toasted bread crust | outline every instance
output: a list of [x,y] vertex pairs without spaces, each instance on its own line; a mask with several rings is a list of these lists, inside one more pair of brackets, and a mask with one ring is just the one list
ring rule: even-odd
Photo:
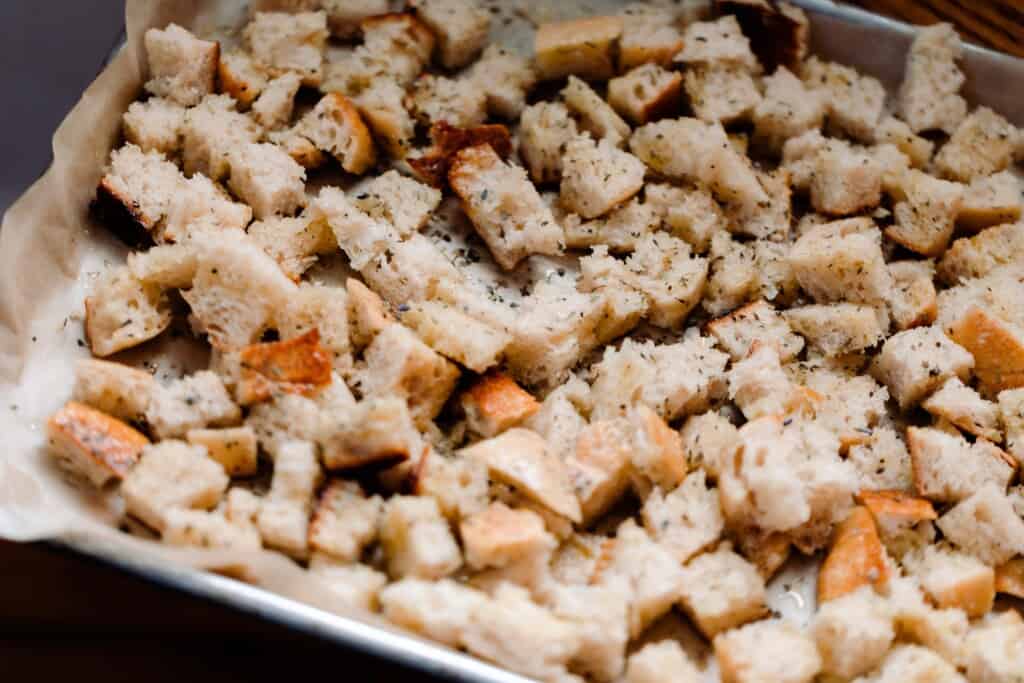
[[822,603],[850,593],[865,585],[871,585],[878,589],[884,588],[888,582],[890,571],[885,559],[885,552],[870,511],[864,506],[854,508],[847,519],[836,528],[830,549],[821,567],[818,579],[818,602]]
[[241,374],[237,390],[239,404],[246,405],[269,399],[275,391],[310,396],[331,381],[331,355],[320,344],[319,331],[315,328],[304,334],[285,341],[253,344],[242,348],[240,352]]
[[993,395],[1003,390],[1024,386],[1024,339],[1005,323],[982,308],[973,307],[953,327],[951,335],[955,341],[973,354],[975,362],[974,373],[978,378],[984,392]]
[[157,223],[151,218],[144,215],[131,199],[118,193],[107,178],[103,178],[98,186],[96,196],[89,208],[93,216],[127,246],[134,248],[150,247],[154,242],[151,231]]
[[523,389],[507,374],[495,371],[487,373],[464,394],[461,403],[471,421],[479,427],[481,435],[488,437],[526,420],[540,409],[540,403],[528,392]]
[[434,187],[443,188],[447,185],[449,170],[455,157],[460,150],[479,145],[488,144],[501,158],[507,158],[511,151],[511,138],[508,128],[501,124],[489,124],[463,128],[453,126],[444,121],[431,125],[430,136],[434,146],[423,155],[406,159],[420,180]]
[[1005,563],[995,569],[995,590],[1000,593],[1024,599],[1024,558],[1016,558]]
[[47,430],[51,447],[59,457],[63,458],[71,468],[84,474],[97,486],[101,486],[111,479],[122,479],[138,461],[143,447],[151,443],[145,436],[122,421],[75,401],[70,401],[47,420]]
[[931,501],[900,491],[885,490],[875,491],[869,491],[865,490],[858,493],[856,497],[858,502],[870,511],[873,517],[878,520],[882,517],[903,519],[912,522],[936,520],[938,516]]
[[765,2],[761,0],[715,0],[714,5],[718,14],[730,14],[736,17],[745,35],[749,37],[752,50],[767,73],[771,73],[779,66],[783,66],[794,72],[799,73],[803,60],[807,56],[809,45],[809,23],[802,11],[793,7],[780,7],[783,3],[772,0]]

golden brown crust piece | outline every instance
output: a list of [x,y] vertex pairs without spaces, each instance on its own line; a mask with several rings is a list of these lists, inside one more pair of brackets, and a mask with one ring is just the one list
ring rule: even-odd
[[431,125],[430,134],[433,145],[423,156],[408,159],[409,164],[420,180],[438,188],[443,188],[447,185],[448,172],[454,158],[459,151],[466,148],[488,143],[500,157],[505,158],[511,153],[511,137],[507,127],[500,124],[489,124],[463,128],[456,127],[442,121]]
[[69,468],[86,476],[98,488],[111,479],[122,479],[138,461],[143,447],[151,443],[145,436],[122,421],[75,401],[70,401],[47,420],[48,439],[52,450]]
[[495,370],[486,374],[461,396],[461,404],[474,430],[484,437],[491,437],[506,429],[521,423],[539,410],[540,404],[531,394],[523,389],[509,375]]
[[835,531],[830,549],[821,567],[818,579],[818,600],[819,604],[852,592],[865,585],[872,584],[877,590],[887,585],[890,571],[885,559],[885,551],[878,534],[873,517],[867,507],[861,506],[855,508],[844,522],[839,525]]
[[248,405],[269,399],[273,393],[279,392],[310,396],[331,381],[331,357],[329,352],[321,346],[319,331],[315,328],[304,334],[285,341],[253,344],[242,348],[240,352],[241,373],[236,393],[240,405]]
[[1016,558],[1005,563],[995,569],[995,590],[1000,593],[1024,599],[1024,558]]
[[868,509],[876,521],[883,518],[893,519],[897,518],[911,523],[934,520],[938,517],[931,501],[900,491],[887,490],[871,491],[863,490],[856,495],[856,500]]
[[1024,386],[1024,340],[1008,325],[985,310],[974,306],[952,327],[951,334],[953,340],[971,352],[975,360],[974,373],[979,380],[983,393],[994,395],[1003,390]]
[[534,50],[536,67],[540,78],[546,80],[560,78],[572,74],[588,80],[601,80],[610,78],[615,73],[614,52],[613,47],[623,32],[623,19],[616,16],[597,16],[572,20],[542,24],[536,32]]
[[795,73],[800,73],[802,63],[808,52],[809,40],[809,23],[802,11],[787,3],[774,0],[715,0],[714,7],[719,14],[730,14],[735,16],[745,36],[749,37],[752,50],[765,69],[766,73],[773,73],[780,64]]

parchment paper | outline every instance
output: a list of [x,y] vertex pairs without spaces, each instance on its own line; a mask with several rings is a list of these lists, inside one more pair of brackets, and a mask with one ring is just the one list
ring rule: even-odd
[[[89,356],[82,329],[82,303],[97,274],[125,257],[124,249],[88,217],[88,208],[111,148],[118,143],[121,115],[141,91],[145,67],[142,37],[145,29],[174,21],[201,34],[229,38],[245,19],[245,5],[237,0],[128,0],[126,11],[127,43],[88,89],[57,131],[53,141],[54,162],[49,170],[5,215],[0,232],[0,402],[0,537],[13,540],[63,539],[95,554],[116,558],[148,558],[226,573],[295,600],[394,631],[375,615],[349,610],[330,591],[288,559],[269,551],[247,553],[169,548],[117,531],[118,509],[112,498],[75,486],[63,476],[43,450],[43,423],[70,395],[75,360]],[[885,20],[855,26],[831,16],[825,2],[794,0],[812,10],[814,52],[862,68],[892,86],[898,85],[910,30]],[[989,104],[1019,125],[1024,124],[1024,105],[1006,81],[1024,82],[1022,62],[969,48],[966,67],[970,80],[966,89],[973,103]],[[814,573],[798,563],[787,568],[772,584],[770,605],[785,616],[804,622],[813,608]],[[504,17],[518,16],[521,25],[616,5],[608,0],[586,2],[502,3]],[[192,369],[193,357],[180,341],[164,340],[146,352],[161,359],[157,371],[175,374]],[[498,21],[496,30],[504,41],[528,46],[530,33],[517,29],[513,22]]]

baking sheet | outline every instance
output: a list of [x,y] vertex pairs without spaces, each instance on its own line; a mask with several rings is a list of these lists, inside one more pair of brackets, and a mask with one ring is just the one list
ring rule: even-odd
[[[0,233],[0,427],[5,439],[0,464],[0,537],[21,541],[50,539],[184,590],[229,603],[267,618],[446,677],[498,683],[526,680],[455,652],[403,634],[371,614],[349,611],[330,591],[283,556],[267,551],[248,553],[168,548],[118,532],[112,523],[120,516],[115,501],[68,484],[43,451],[43,422],[69,397],[75,360],[87,356],[82,329],[82,302],[99,272],[126,256],[122,247],[87,219],[87,209],[111,147],[117,143],[121,114],[137,96],[145,76],[140,37],[146,28],[174,21],[208,35],[215,33],[230,37],[245,15],[245,6],[235,0],[127,0],[125,46],[89,88],[55,134],[53,167],[5,214]],[[899,83],[912,29],[899,23],[818,0],[796,0],[812,16],[812,38],[816,54],[859,67],[894,88]],[[1018,125],[1024,124],[1024,104],[1006,84],[1022,81],[1024,62],[969,45],[965,62],[970,102],[991,106]],[[525,48],[530,44],[530,23],[603,10],[617,3],[614,2],[501,3],[495,26],[499,38]],[[771,585],[771,606],[785,616],[802,622],[813,609],[814,575],[806,563],[791,564]],[[190,369],[194,357],[181,341],[162,340],[160,373],[177,374]],[[668,619],[656,632],[677,632],[682,627]],[[199,568],[245,578],[244,583]]]

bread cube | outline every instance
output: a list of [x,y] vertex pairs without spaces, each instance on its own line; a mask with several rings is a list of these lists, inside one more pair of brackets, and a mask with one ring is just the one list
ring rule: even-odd
[[132,103],[123,117],[123,132],[126,141],[138,146],[143,152],[157,152],[167,155],[175,154],[180,148],[181,142],[180,138],[185,116],[185,107],[171,100],[155,96],[145,101]]
[[883,661],[895,637],[893,617],[886,603],[869,588],[864,587],[856,591],[831,601],[822,606],[815,617],[811,630],[823,662],[822,671],[849,680],[871,671]]
[[933,681],[937,683],[962,683],[966,680],[957,672],[956,667],[948,663],[929,649],[914,645],[897,645],[886,656],[880,668],[872,674],[857,680],[867,683],[902,683],[908,681]]
[[157,336],[167,328],[171,321],[171,313],[166,296],[159,287],[143,283],[134,277],[126,265],[106,272],[95,285],[91,294],[85,301],[85,332],[93,355],[105,357],[124,349],[136,346]]
[[296,281],[300,280],[303,273],[315,263],[318,255],[332,252],[337,249],[337,243],[331,230],[324,223],[311,220],[307,214],[296,217],[272,216],[252,223],[247,232],[252,241],[258,245],[275,260],[289,278]]
[[764,616],[767,610],[765,599],[765,584],[755,567],[733,551],[726,545],[713,552],[709,552],[699,555],[688,563],[684,570],[684,580],[680,604],[707,638],[712,639],[718,634]]
[[414,483],[414,491],[417,495],[430,496],[437,500],[442,513],[447,518],[454,522],[479,512],[486,508],[489,503],[487,466],[482,463],[471,459],[455,457],[445,457],[433,451],[421,461]]
[[628,588],[622,581],[602,586],[578,585],[561,585],[554,589],[550,601],[553,614],[576,625],[580,639],[579,647],[569,666],[573,672],[590,676],[595,680],[610,681],[622,674],[625,663],[625,651],[628,638]]
[[47,445],[50,452],[64,470],[87,479],[98,488],[102,488],[110,479],[122,480],[138,461],[143,450],[150,442],[145,436],[120,420],[76,401],[70,401],[48,419],[46,425]]
[[308,571],[310,575],[316,578],[330,590],[332,594],[352,609],[361,609],[367,612],[376,612],[379,608],[379,592],[389,583],[386,575],[366,565],[341,562],[321,553],[313,553],[310,559]]
[[289,302],[288,307],[277,315],[276,325],[280,336],[286,339],[298,337],[316,329],[319,335],[321,348],[328,353],[334,370],[347,376],[351,369],[351,345],[349,335],[349,305],[347,293],[342,288],[317,284],[303,283]]
[[322,492],[313,512],[309,527],[309,547],[334,559],[348,562],[357,561],[364,548],[376,538],[383,502],[379,496],[367,497],[358,483],[334,479]]
[[385,506],[380,525],[380,538],[388,563],[389,574],[396,578],[414,577],[436,580],[455,572],[462,564],[461,552],[434,498],[425,497],[397,496],[390,499]]
[[[465,283],[465,275],[457,268],[436,243],[418,232],[405,240],[397,243],[385,241],[380,244],[384,248],[359,270],[365,281],[393,307],[398,307],[407,302],[450,298],[442,295],[443,292],[458,291]],[[351,226],[357,230],[361,227],[356,224]],[[336,227],[336,236],[340,234]]]
[[321,439],[321,418],[323,411],[320,405],[312,399],[292,394],[283,394],[270,401],[257,404],[250,408],[245,424],[253,428],[260,447],[272,456],[285,444],[294,441],[309,441]]
[[794,308],[784,312],[785,321],[798,333],[802,335],[815,347],[827,356],[831,357],[863,350],[873,346],[884,337],[888,330],[880,323],[878,310],[870,306],[846,303],[810,305]]
[[460,403],[466,414],[469,429],[487,439],[519,424],[539,411],[540,405],[535,398],[516,384],[513,379],[501,372],[492,372],[484,376],[462,395]]
[[422,442],[405,401],[401,397],[366,398],[345,414],[326,416],[317,430],[322,449],[323,462],[327,469],[338,471],[355,470],[371,466],[380,467],[402,463],[412,458],[418,458],[422,453]]
[[844,451],[850,446],[867,441],[876,426],[886,418],[889,391],[867,375],[849,375],[840,366],[832,370],[821,368],[809,371],[802,378],[805,388],[802,392],[813,411],[816,422],[834,433],[840,440],[841,447]]
[[892,282],[881,251],[880,236],[870,219],[858,218],[827,223],[809,231],[799,238],[793,246],[788,259],[802,288],[821,303],[844,300],[859,303],[883,303],[887,298]]
[[704,471],[698,471],[688,476],[680,486],[674,490],[664,494],[656,488],[644,502],[641,513],[645,527],[655,541],[675,553],[681,562],[685,563],[692,557],[717,541],[723,531],[724,523],[718,501],[717,491],[706,488]]
[[693,416],[687,419],[680,433],[683,449],[687,462],[690,466],[702,469],[710,480],[717,480],[726,459],[731,456],[739,445],[738,431],[732,423],[717,412],[711,411]]
[[1003,440],[999,425],[999,410],[997,405],[984,399],[976,391],[965,385],[958,377],[952,377],[945,382],[942,387],[923,402],[922,407],[935,416],[948,421],[967,432],[997,442]]
[[1015,388],[1024,385],[1024,330],[1018,325],[1004,321],[982,308],[975,307],[968,310],[965,316],[954,324],[950,333],[954,340],[961,345],[974,356],[974,374],[978,378],[979,388],[983,394],[994,395],[1005,389]]
[[486,45],[490,24],[490,16],[486,9],[474,0],[417,0],[413,4],[416,14],[437,36],[437,49],[441,65],[447,69],[456,69],[467,65],[477,57]]
[[760,681],[775,681],[779,683],[809,683],[822,669],[822,660],[812,639],[801,632],[792,624],[772,619],[751,624],[716,636],[713,642],[714,651],[724,683],[752,683]]
[[1000,566],[1017,555],[1024,553],[1024,521],[1015,511],[1013,505],[1002,488],[994,484],[988,484],[963,500],[939,518],[937,525],[942,531],[946,539],[989,566]]
[[427,125],[443,121],[457,127],[468,127],[483,123],[486,118],[486,95],[473,80],[467,78],[455,79],[429,74],[423,74],[414,82],[412,91],[409,96],[410,109],[420,123]]
[[997,268],[1014,263],[1018,252],[1024,245],[1024,225],[1017,223],[1010,223],[985,229],[974,236],[961,238],[955,241],[943,255],[938,265],[938,274],[942,281],[953,285],[964,280],[983,277]]
[[396,158],[404,158],[412,144],[415,133],[415,121],[404,105],[405,89],[392,79],[377,77],[370,85],[353,96],[352,101],[367,125],[387,153]]
[[159,531],[164,528],[167,512],[174,508],[199,509],[210,509],[216,506],[228,484],[228,477],[220,464],[206,456],[204,447],[191,445],[175,440],[167,440],[143,447],[141,458],[124,478],[121,489],[127,512]]
[[901,115],[914,133],[938,129],[952,135],[967,114],[967,103],[958,93],[965,80],[965,76],[957,65],[963,50],[959,36],[951,24],[941,23],[919,29],[908,54],[904,78],[899,94],[898,104]]
[[782,362],[787,362],[796,356],[803,348],[804,342],[791,328],[785,317],[777,312],[770,304],[762,299],[743,307],[724,317],[711,321],[708,325],[708,331],[717,341],[719,346],[729,354],[733,361],[738,361],[746,357],[753,343],[769,344],[775,347]]
[[276,312],[287,309],[287,301],[297,290],[296,285],[285,276],[275,261],[256,245],[250,242],[212,239],[204,241],[199,251],[197,271],[190,289],[182,293],[200,330],[205,331],[214,346],[222,349],[235,348],[257,341],[263,331],[272,325]]
[[246,145],[257,141],[260,136],[260,129],[254,119],[235,110],[236,102],[228,95],[208,95],[196,106],[186,111],[182,135],[182,149],[183,169],[189,176],[200,173],[215,181],[221,181],[231,173],[231,155]]
[[264,67],[255,61],[248,52],[240,50],[233,50],[220,55],[217,71],[220,92],[227,94],[237,101],[242,110],[249,108],[258,97],[269,81],[269,77]]
[[304,441],[286,441],[274,452],[274,469],[270,490],[264,500],[257,518],[257,524],[264,544],[298,558],[304,557],[308,551],[308,538],[309,520],[316,489],[322,478],[322,471],[316,455],[315,445]]
[[983,681],[987,683],[1010,680],[1024,676],[1024,624],[1019,613],[1010,610],[997,615],[991,615],[971,631],[965,644],[965,664],[967,679],[971,681]]
[[686,26],[683,36],[683,49],[676,56],[674,61],[690,65],[697,64],[702,65],[719,63],[737,66],[752,74],[760,73],[762,68],[750,47],[750,42],[741,29],[735,16],[727,15],[713,21],[694,22]]
[[462,201],[463,207],[499,265],[509,270],[530,253],[557,254],[561,251],[560,230],[549,208],[545,205],[523,169],[504,162],[488,144],[461,150],[456,154],[449,176],[452,188]]
[[749,421],[769,415],[788,415],[801,412],[806,402],[805,394],[790,379],[782,368],[778,352],[774,346],[755,341],[746,357],[734,363],[728,374],[729,396]]
[[755,139],[771,149],[781,151],[783,145],[788,139],[819,129],[824,119],[826,108],[825,98],[817,91],[806,88],[803,82],[785,67],[779,67],[773,74],[763,79],[764,96],[755,103],[752,116],[755,128]]
[[898,433],[891,428],[878,426],[874,428],[863,442],[850,445],[847,454],[848,459],[857,471],[862,489],[874,489],[911,490],[913,486],[913,477],[909,453],[906,445]]
[[679,108],[683,77],[677,72],[671,72],[656,64],[644,64],[633,69],[621,76],[611,79],[608,84],[608,102],[618,113],[636,124],[641,125],[658,118],[672,114]]
[[165,526],[162,533],[162,541],[168,545],[207,548],[226,548],[248,551],[257,551],[261,549],[261,541],[254,519],[260,504],[260,500],[247,490],[235,487],[229,491],[224,504],[214,511],[174,508],[168,510],[165,516]]
[[937,314],[937,294],[933,280],[934,274],[934,266],[932,262],[910,261],[889,262],[889,269],[893,283],[892,295],[888,301],[890,314],[895,328],[901,331],[920,326],[926,326],[933,323]]
[[934,142],[915,134],[905,122],[893,116],[885,116],[875,130],[874,141],[881,144],[887,143],[895,145],[910,161],[912,166],[916,168],[925,168],[931,159],[934,147]]
[[268,141],[280,147],[291,157],[305,169],[314,169],[320,167],[327,161],[326,155],[320,150],[306,137],[297,131],[296,126],[280,130],[270,131],[266,136]]
[[896,223],[885,230],[888,238],[918,253],[928,256],[938,256],[945,250],[953,233],[955,223],[964,195],[964,187],[958,184],[940,180],[916,170],[911,170],[904,177],[905,200],[897,203],[894,208]]
[[962,182],[969,182],[1004,170],[1012,163],[1014,151],[1018,145],[1020,132],[1004,118],[987,107],[979,107],[963,120],[952,134],[948,142],[939,149],[934,160],[936,168],[944,177]]
[[486,47],[479,59],[469,69],[467,76],[485,95],[488,114],[507,119],[517,119],[526,105],[526,96],[536,83],[536,76],[529,61],[497,43]]
[[156,382],[150,373],[119,363],[93,359],[81,359],[75,365],[75,382],[72,395],[75,400],[124,421],[139,421],[143,419],[152,394],[156,389]]
[[614,16],[594,16],[586,18],[543,24],[537,29],[534,46],[534,57],[538,75],[543,80],[553,80],[571,75],[590,80],[605,80],[615,74],[614,51],[623,30],[623,18]]
[[630,426],[622,417],[612,420],[599,420],[581,428],[566,462],[574,488],[580,502],[584,524],[589,524],[606,512],[624,495],[630,485],[631,465]]
[[389,3],[385,0],[318,0],[317,5],[326,12],[328,26],[332,36],[340,38],[352,38],[358,34],[360,24],[363,20],[374,16],[386,14],[389,9]]
[[900,558],[912,550],[930,542],[935,534],[930,523],[938,517],[931,502],[897,490],[861,490],[856,499],[871,513],[879,536],[887,551],[895,557]]
[[628,153],[617,149],[605,140],[595,143],[590,137],[580,136],[568,141],[562,163],[560,198],[563,205],[586,218],[593,218],[606,213],[617,205],[627,201],[642,188],[645,168],[640,160]]
[[904,558],[904,567],[919,580],[924,591],[939,608],[951,607],[961,609],[971,618],[980,617],[992,608],[995,595],[993,569],[972,556],[935,545],[926,546],[919,552]]
[[[673,683],[697,683],[700,679],[700,673],[697,667],[690,659],[677,641],[668,639],[653,643],[649,643],[628,657],[624,679],[625,683],[662,683],[667,680]],[[670,671],[670,678],[665,678]]]
[[907,439],[912,460],[915,486],[919,495],[940,502],[957,502],[966,498],[985,485],[993,484],[1004,489],[1012,479],[1016,465],[1012,458],[990,442],[980,439],[973,443],[969,443],[958,435],[953,435],[931,428],[909,427],[907,431]]
[[329,93],[322,98],[313,109],[300,119],[296,127],[299,132],[311,140],[318,148],[331,154],[341,163],[343,169],[353,174],[362,174],[375,163],[376,155],[371,135],[353,103],[339,93]]
[[359,208],[378,220],[386,220],[392,224],[401,236],[406,237],[422,229],[441,202],[441,192],[424,184],[391,170],[358,187],[351,200]]
[[177,167],[158,152],[145,152],[132,143],[111,152],[109,169],[98,185],[95,207],[105,225],[127,244],[134,245],[148,242],[152,239],[149,234],[158,228],[165,219],[172,200],[184,179]]
[[168,385],[159,387],[152,393],[146,413],[146,420],[155,434],[160,438],[183,437],[189,430],[209,426],[225,426],[237,423],[241,418],[241,412],[228,393],[220,377],[209,371],[201,371],[172,382]]
[[878,79],[858,73],[854,68],[811,57],[803,67],[803,79],[807,86],[820,92],[827,107],[830,128],[834,128],[856,140],[864,142],[873,142],[876,138],[876,132],[882,117],[886,96],[885,88]]
[[561,93],[567,107],[579,117],[581,127],[597,139],[606,139],[613,145],[620,148],[630,136],[630,127],[609,104],[584,81],[570,74],[567,84]]
[[881,198],[882,167],[872,155],[841,145],[831,145],[819,153],[816,158],[814,173],[810,183],[811,202],[816,211],[835,216],[852,215],[877,206]]
[[416,332],[434,350],[476,372],[483,372],[497,364],[504,350],[512,342],[512,337],[504,331],[496,329],[463,313],[455,307],[441,302],[426,301],[409,305],[409,309],[402,314],[402,321]]
[[872,367],[872,374],[889,388],[890,393],[904,410],[916,404],[951,377],[967,379],[974,364],[974,360],[968,351],[951,340],[937,326],[916,328],[899,333],[887,339]]
[[865,586],[872,586],[878,591],[884,591],[888,584],[891,570],[871,512],[865,507],[856,507],[836,530],[828,553],[819,572],[817,595],[820,604],[851,594]]
[[683,38],[673,12],[661,7],[639,3],[632,3],[623,8],[620,13],[623,21],[623,30],[619,42],[618,64],[620,72],[624,72],[644,64],[653,64],[668,67],[675,56],[683,46]]
[[471,623],[472,615],[480,608],[490,606],[490,600],[486,594],[450,579],[435,581],[416,578],[406,578],[389,585],[382,590],[379,597],[384,616],[391,622],[451,647],[458,647]]
[[1007,451],[1020,463],[1024,462],[1024,390],[1018,389],[1013,389],[1000,392],[997,397],[1001,423],[1005,426],[1005,442]]
[[569,214],[561,221],[565,234],[565,245],[570,248],[581,248],[605,245],[613,252],[630,252],[635,250],[642,239],[662,226],[661,210],[650,203],[640,203],[639,199],[635,198],[609,212],[606,217],[583,222],[577,214]]
[[285,126],[290,123],[294,108],[294,100],[301,84],[301,78],[295,72],[288,72],[268,82],[252,105],[252,114],[256,121],[267,130],[274,130]]
[[695,252],[702,253],[708,251],[713,233],[726,229],[726,218],[724,212],[707,190],[699,187],[688,190],[666,184],[648,184],[644,187],[647,206],[652,206],[660,213],[663,224],[671,233],[689,243]]
[[[708,65],[696,65],[687,69],[685,76],[685,88],[691,108],[699,119],[709,122],[727,124],[749,119],[761,100],[761,95],[751,75],[743,66],[727,63],[713,63]],[[638,124],[646,123],[648,119],[641,120],[631,117]]]
[[258,465],[257,439],[254,430],[248,426],[217,429],[197,428],[186,431],[186,439],[189,444],[203,446],[210,458],[220,463],[229,476],[250,476],[256,474]]
[[1016,221],[1020,218],[1022,209],[1021,184],[1012,171],[1002,171],[989,176],[980,176],[972,180],[966,189],[957,219],[957,225],[973,231]]
[[318,331],[315,327],[308,332],[283,341],[260,343],[243,347],[240,351],[241,372],[236,388],[236,396],[240,405],[247,405],[266,400],[276,393],[296,393],[302,395],[313,395],[331,382],[331,357],[320,344]]
[[465,550],[466,562],[471,568],[478,570],[493,567],[500,568],[538,553],[552,550],[556,541],[545,529],[543,519],[535,513],[524,509],[513,509],[497,501],[481,512],[461,520],[460,533]]
[[258,220],[281,214],[289,215],[305,204],[305,170],[280,148],[271,144],[249,143],[232,151],[230,158],[231,170],[229,185],[234,192],[253,207],[254,215]]
[[1019,598],[1024,596],[1024,558],[1019,558],[1010,561],[1000,566],[995,569],[995,587],[997,592]]
[[150,28],[144,35],[144,42],[148,63],[150,77],[145,86],[146,90],[154,95],[167,98],[183,106],[194,106],[205,96],[213,92],[219,59],[220,47],[218,42],[201,40],[185,29],[173,23],[164,29]]
[[252,219],[253,211],[249,206],[233,200],[220,186],[199,173],[180,182],[176,193],[169,203],[165,223],[154,231],[154,236],[158,242],[185,243],[204,233],[215,235],[231,229],[237,239],[239,232],[245,229]]
[[558,181],[561,177],[563,164],[563,153],[569,141],[577,136],[576,121],[570,117],[568,109],[561,102],[539,102],[524,108],[520,120],[520,152],[533,180],[538,183]]
[[808,53],[810,27],[808,18],[802,9],[790,3],[769,4],[756,0],[722,0],[718,6],[719,13],[735,15],[745,35],[750,37],[752,50],[769,71],[781,65],[797,71]]
[[301,76],[303,85],[317,87],[322,80],[324,56],[328,34],[326,13],[322,12],[300,12],[292,14],[281,12],[256,12],[243,34],[244,40],[255,60],[268,69],[273,76],[287,72],[295,72]]

